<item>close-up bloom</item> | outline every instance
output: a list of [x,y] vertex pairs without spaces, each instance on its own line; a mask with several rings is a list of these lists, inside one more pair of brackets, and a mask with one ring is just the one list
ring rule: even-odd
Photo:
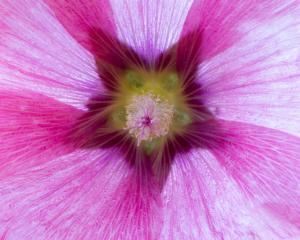
[[300,0],[294,0],[30,0],[0,0],[0,240],[293,240],[300,239]]

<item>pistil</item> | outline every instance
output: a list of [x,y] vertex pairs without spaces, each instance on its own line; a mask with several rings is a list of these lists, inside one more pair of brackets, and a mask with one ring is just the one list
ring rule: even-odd
[[129,134],[135,137],[137,141],[138,147],[142,141],[150,142],[154,139],[165,136],[168,134],[171,125],[173,120],[175,107],[166,100],[161,99],[160,97],[155,95],[151,93],[148,93],[144,95],[136,95],[131,98],[129,103],[126,108],[126,125],[125,129],[129,131]]

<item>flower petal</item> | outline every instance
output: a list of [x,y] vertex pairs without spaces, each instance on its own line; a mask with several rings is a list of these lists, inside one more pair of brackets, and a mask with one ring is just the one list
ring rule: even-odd
[[185,35],[194,32],[198,32],[198,38],[201,38],[202,46],[199,53],[202,60],[203,61],[222,52],[234,44],[247,33],[241,31],[240,27],[245,23],[249,22],[249,28],[253,29],[257,26],[251,21],[257,21],[264,22],[294,10],[294,7],[298,5],[297,1],[293,0],[265,1],[239,0],[235,1],[227,0],[222,1],[214,0],[195,0],[187,17],[182,34]]
[[97,239],[129,240],[134,239],[155,239],[156,232],[161,225],[159,212],[157,211],[159,204],[159,198],[152,185],[140,185],[141,181],[137,179],[135,172],[114,150],[88,150],[83,149],[45,163],[38,167],[29,169],[25,172],[19,172],[14,176],[1,182],[0,191],[1,195],[0,204],[0,233],[6,232],[7,237],[13,239],[80,239],[84,240]]
[[164,1],[158,0],[150,1],[144,0],[140,1],[136,0],[124,0],[126,1],[111,0],[111,4],[115,19],[115,23],[117,28],[118,38],[127,44],[144,57],[145,57],[150,61],[154,61],[162,51],[166,50],[178,40],[185,19],[192,2],[191,0],[184,0]]
[[21,169],[26,169],[27,167],[40,164],[50,159],[72,151],[73,147],[67,143],[68,132],[71,128],[71,123],[75,121],[79,116],[81,112],[69,106],[44,96],[30,92],[23,92],[22,95],[11,92],[6,92],[0,91],[0,138],[1,142],[0,151],[0,176],[9,175]]
[[[214,142],[210,146],[212,151],[221,164],[236,181],[248,197],[265,206],[286,221],[292,223],[300,229],[300,210],[299,206],[300,198],[300,154],[299,150],[300,142],[300,138],[278,131],[262,127],[237,122],[219,121],[218,123],[222,133],[217,133],[210,130],[209,135],[216,135]],[[293,216],[288,213],[293,211]]]
[[[100,30],[108,35],[115,36],[115,29],[113,15],[110,5],[109,0],[92,0],[88,1],[80,0],[44,0],[52,9],[59,20],[75,39],[85,47],[92,52],[94,51],[94,42],[93,36],[97,35],[97,30]],[[98,44],[102,44],[100,41]]]
[[[23,92],[23,96],[12,92],[0,92],[0,137],[1,141],[0,154],[0,236],[13,239],[89,239],[94,238],[129,239],[141,237],[144,239],[152,239],[159,233],[160,219],[159,211],[160,197],[159,192],[146,176],[141,177],[118,153],[115,149],[98,150],[88,149],[73,150],[78,144],[69,142],[69,134],[77,120],[83,112],[44,96],[30,92]],[[154,229],[149,229],[150,225]]]
[[25,89],[41,93],[80,108],[84,108],[84,104],[92,95],[101,90],[99,78],[93,57],[78,44],[65,30],[51,13],[49,8],[44,4],[39,1],[32,0],[12,1],[4,0],[0,2],[0,49],[1,53],[0,58],[0,80],[1,88],[18,90],[22,91]]
[[202,98],[205,105],[209,107],[215,116],[222,119],[245,122],[281,130],[295,135],[300,136],[300,111],[298,111],[300,104],[300,80],[299,76],[300,70],[299,59],[300,53],[299,49],[300,25],[299,17],[300,7],[291,8],[288,4],[281,7],[284,9],[288,7],[289,12],[285,14],[279,14],[272,18],[266,19],[263,21],[255,19],[245,21],[240,27],[240,31],[244,33],[244,38],[237,42],[233,46],[217,56],[202,63],[199,67],[199,79],[203,92]]
[[282,219],[274,218],[264,207],[259,201],[255,202],[246,197],[244,192],[228,174],[209,149],[202,149],[198,148],[177,156],[163,193],[164,199],[164,226],[161,239],[189,239],[193,240],[204,239],[222,239],[226,240],[255,239],[272,239],[276,240],[285,239],[291,239],[300,235],[299,229]]

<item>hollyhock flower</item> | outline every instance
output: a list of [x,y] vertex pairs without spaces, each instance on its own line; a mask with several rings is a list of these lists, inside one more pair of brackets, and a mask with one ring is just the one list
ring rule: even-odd
[[0,226],[0,237],[7,240],[52,239],[146,240],[252,239],[275,240],[300,238],[300,114],[299,41],[300,37],[299,0],[254,1],[250,0],[223,1],[213,0],[123,0],[0,0]]

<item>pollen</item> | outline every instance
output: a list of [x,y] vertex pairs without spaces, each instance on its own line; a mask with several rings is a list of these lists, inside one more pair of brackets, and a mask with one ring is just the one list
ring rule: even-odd
[[169,102],[151,93],[148,93],[144,95],[136,95],[131,98],[126,108],[126,125],[125,129],[129,131],[129,134],[135,137],[137,141],[138,147],[142,141],[150,142],[154,139],[165,136],[168,134],[171,125],[174,117],[175,107]]

